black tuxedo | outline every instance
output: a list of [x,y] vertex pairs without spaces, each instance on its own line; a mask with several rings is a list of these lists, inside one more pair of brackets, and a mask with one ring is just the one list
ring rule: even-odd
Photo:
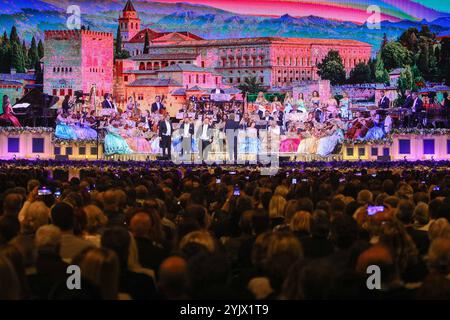
[[236,161],[237,159],[237,136],[238,132],[237,131],[239,128],[239,123],[233,120],[226,120],[224,129],[226,134],[227,148],[230,162],[232,160]]
[[[182,123],[179,128],[179,132],[181,137],[182,144],[181,155],[183,155],[185,150],[188,152],[191,150],[191,146],[192,136],[194,133],[194,124],[191,123],[191,124]],[[188,126],[189,126],[188,133],[189,131],[189,135],[187,138],[185,135],[185,127]]]
[[413,113],[418,113],[422,111],[423,109],[423,101],[419,98],[414,99],[416,100],[412,100],[411,107]]
[[200,154],[203,160],[208,158],[209,148],[207,148],[212,142],[212,126],[207,124],[206,137],[208,139],[204,139],[203,134],[203,132],[205,124],[202,124],[199,128],[197,132],[197,137],[201,142],[201,147]]
[[102,103],[102,108],[105,109],[113,109],[115,108],[113,103],[107,100],[104,100]]
[[157,112],[161,110],[165,110],[165,106],[160,102],[159,103],[155,102],[151,105],[151,112],[153,113]]
[[385,109],[389,108],[390,102],[389,98],[388,98],[385,96],[383,97],[379,100],[378,107],[384,109]]
[[173,130],[172,124],[170,120],[169,119],[169,124],[170,128],[167,127],[166,122],[163,120],[159,122],[159,127],[160,145],[161,149],[162,147],[163,157],[166,158],[166,152],[167,150],[168,157],[171,158],[171,137]]
[[411,108],[412,106],[413,100],[411,95],[410,95],[406,97],[405,101],[402,106],[402,108]]

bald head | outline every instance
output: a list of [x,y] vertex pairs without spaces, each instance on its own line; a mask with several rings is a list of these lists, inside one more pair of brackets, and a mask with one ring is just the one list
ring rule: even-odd
[[132,217],[132,218],[130,222],[130,229],[134,236],[137,237],[145,237],[149,236],[151,227],[151,220],[148,214],[146,213],[141,212],[136,214]]
[[159,270],[160,288],[169,299],[177,299],[186,298],[185,294],[187,287],[188,283],[187,262],[182,258],[177,256],[173,256],[164,260],[161,265]]

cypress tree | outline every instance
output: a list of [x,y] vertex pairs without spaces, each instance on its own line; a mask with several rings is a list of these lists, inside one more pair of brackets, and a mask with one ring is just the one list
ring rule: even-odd
[[148,54],[150,49],[149,37],[147,32],[146,31],[145,36],[144,48],[143,52],[144,54]]
[[16,43],[20,44],[20,39],[18,35],[17,30],[14,24],[13,26],[10,33],[10,39],[11,43],[17,42]]
[[39,59],[42,59],[44,56],[44,48],[43,44],[41,40],[39,40],[38,47],[38,53]]

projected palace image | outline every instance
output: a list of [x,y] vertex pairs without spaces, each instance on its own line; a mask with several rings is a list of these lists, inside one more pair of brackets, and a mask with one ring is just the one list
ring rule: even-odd
[[[390,299],[413,300],[450,299],[450,7],[443,1],[374,1],[370,4],[363,0],[333,1],[244,0],[240,1],[103,0],[60,2],[48,0],[22,2],[4,1],[0,3],[0,268],[0,299],[25,300],[91,299],[116,300],[231,300]],[[186,309],[173,311],[180,315],[198,315],[199,309]],[[255,311],[260,316],[269,315],[270,304]]]

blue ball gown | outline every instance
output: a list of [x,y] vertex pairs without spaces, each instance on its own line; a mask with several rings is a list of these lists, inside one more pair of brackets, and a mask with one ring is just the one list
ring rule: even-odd
[[130,154],[134,152],[129,148],[129,147],[127,143],[124,138],[120,136],[118,129],[113,127],[109,127],[104,142],[105,154],[107,155],[118,154]]
[[384,131],[382,127],[382,124],[378,123],[375,122],[373,127],[369,129],[366,135],[363,139],[364,140],[379,140],[383,139],[384,135],[385,135]]
[[57,120],[57,123],[55,131],[55,136],[60,139],[69,140],[77,140],[77,136],[75,132],[72,128],[72,127],[63,122],[59,120]]

